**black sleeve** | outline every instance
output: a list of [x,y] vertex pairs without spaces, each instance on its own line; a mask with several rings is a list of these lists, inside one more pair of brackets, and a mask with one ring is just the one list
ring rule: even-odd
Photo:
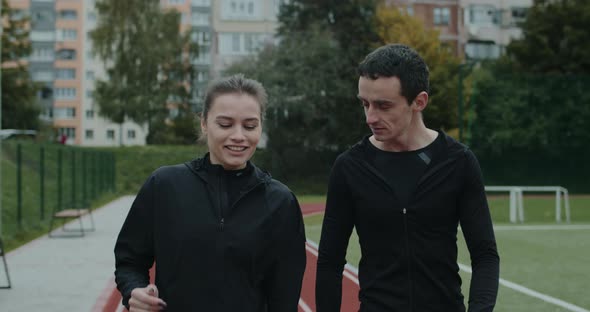
[[123,297],[123,304],[129,309],[128,302],[130,298],[132,290],[138,287],[144,287],[149,284],[149,270],[153,264],[154,260],[153,239],[153,212],[154,198],[153,194],[155,181],[155,177],[151,176],[145,183],[139,192],[132,205],[117,239],[114,250],[115,256],[115,279],[117,286]]
[[298,305],[306,263],[305,238],[305,233],[301,210],[297,200],[292,193],[286,213],[282,215],[280,224],[278,227],[278,238],[276,241],[279,256],[273,264],[271,271],[266,278],[265,286],[268,296],[268,307],[267,312],[298,312]]
[[342,157],[339,157],[334,164],[330,177],[327,196],[326,209],[322,229],[319,247],[318,256],[315,293],[316,295],[316,307],[318,312],[336,312],[340,311],[342,292],[342,276],[344,267],[346,263],[346,252],[352,230],[354,225],[353,214],[353,203],[350,191],[342,172]]
[[475,156],[471,151],[466,151],[465,179],[462,193],[459,200],[460,224],[470,253],[472,269],[472,274],[469,297],[469,312],[482,312],[493,311],[497,296],[499,281],[499,258],[489,209],[486,197],[480,166]]

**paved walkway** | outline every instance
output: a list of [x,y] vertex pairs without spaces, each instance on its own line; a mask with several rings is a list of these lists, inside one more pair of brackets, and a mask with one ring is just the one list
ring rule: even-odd
[[[0,312],[61,312],[65,311],[86,312],[118,312],[123,310],[120,304],[120,295],[114,285],[114,257],[113,250],[116,238],[135,196],[124,196],[94,211],[93,214],[96,230],[83,237],[73,238],[50,238],[46,235],[35,240],[7,254],[9,272],[12,283],[12,289],[0,289]],[[308,265],[306,269],[299,310],[303,312],[311,312],[315,310],[315,300],[313,291],[315,282],[315,264],[317,260],[317,247],[312,243],[307,246]],[[355,272],[349,271],[344,283],[348,286],[343,299],[343,311],[358,311],[356,295],[358,291],[358,283]],[[307,204],[302,206],[303,215],[312,215],[323,210],[323,204]],[[6,280],[3,268],[0,263],[0,285],[4,285]],[[83,219],[84,224],[90,224],[87,215]],[[78,226],[78,223],[72,223],[68,227]]]
[[[0,289],[0,312],[53,312],[74,311],[78,312],[95,311],[96,307],[100,305],[106,292],[111,290],[114,267],[114,257],[113,250],[115,241],[134,196],[124,196],[94,211],[93,215],[96,227],[95,232],[88,233],[85,237],[73,238],[50,238],[46,235],[35,240],[7,254],[9,272],[12,283],[12,289]],[[0,263],[0,285],[5,282],[4,270]],[[87,216],[83,218],[84,224],[90,224]],[[74,222],[71,226],[78,225]]]

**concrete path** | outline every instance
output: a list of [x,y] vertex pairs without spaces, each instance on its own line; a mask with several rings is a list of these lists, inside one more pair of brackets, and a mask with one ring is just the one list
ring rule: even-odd
[[[96,230],[78,238],[50,238],[46,235],[7,254],[6,258],[13,289],[0,289],[0,312],[53,312],[74,311],[78,312],[95,311],[100,305],[106,291],[111,291],[114,268],[114,258],[113,249],[116,238],[133,200],[135,196],[124,196],[94,211],[93,214]],[[5,281],[4,270],[0,270],[0,285]],[[90,224],[87,215],[83,218],[84,224]],[[78,223],[71,223],[68,227],[78,226]]]

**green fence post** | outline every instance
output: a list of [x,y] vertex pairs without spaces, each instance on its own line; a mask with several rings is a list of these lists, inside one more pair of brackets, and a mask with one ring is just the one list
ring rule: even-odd
[[40,146],[39,162],[40,188],[40,212],[41,220],[45,220],[44,207],[44,203],[45,199],[44,192],[44,172],[45,168],[44,163],[44,146]]
[[114,153],[111,153],[111,160],[112,158],[111,164],[112,186],[112,191],[115,192],[116,192],[116,158]]
[[75,197],[76,199],[76,173],[75,162],[76,164],[75,150],[72,150],[71,155],[71,204],[71,208],[73,208],[77,207]]
[[56,151],[58,152],[57,157],[57,209],[58,211],[62,209],[62,148],[60,148]]
[[87,174],[86,172],[87,168],[86,164],[87,156],[87,152],[82,152],[82,205],[86,208],[87,205],[88,207],[87,196],[87,191],[86,182]]
[[20,229],[21,226],[22,228],[22,155],[21,144],[17,144],[17,151],[16,149],[17,155],[17,223]]

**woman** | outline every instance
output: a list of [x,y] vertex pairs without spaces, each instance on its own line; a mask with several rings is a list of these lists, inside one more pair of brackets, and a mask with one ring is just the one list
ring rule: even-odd
[[[305,240],[301,212],[296,198],[287,187],[272,178],[249,161],[253,155],[262,133],[262,123],[267,94],[259,82],[236,75],[212,82],[207,91],[201,121],[202,134],[206,138],[209,152],[203,157],[184,164],[159,168],[147,180],[136,197],[117,240],[115,248],[117,286],[123,297],[123,303],[131,311],[253,311],[297,311],[297,307],[305,264]],[[149,285],[149,269],[156,261],[155,285]]]

